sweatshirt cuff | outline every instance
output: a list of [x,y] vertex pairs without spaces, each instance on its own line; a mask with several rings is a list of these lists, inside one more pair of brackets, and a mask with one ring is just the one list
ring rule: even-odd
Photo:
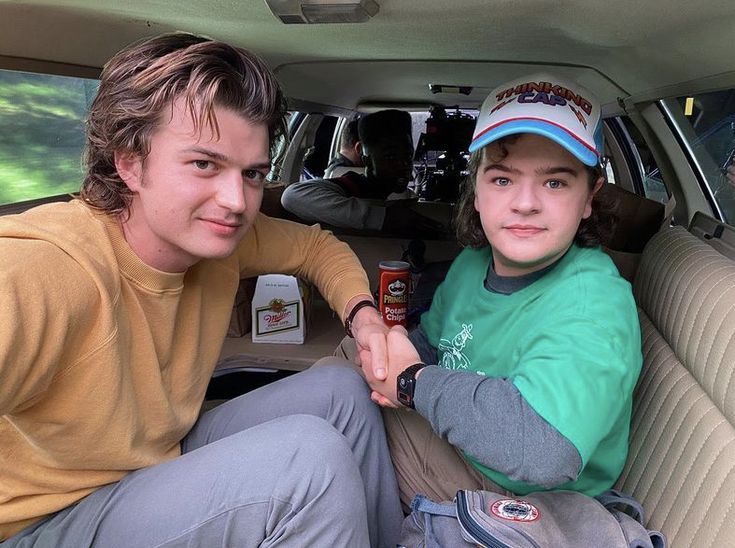
[[422,416],[427,417],[432,406],[432,402],[435,398],[431,397],[435,390],[440,390],[447,377],[452,371],[442,368],[437,365],[429,365],[422,369],[419,377],[416,382],[414,397],[414,404],[416,409]]

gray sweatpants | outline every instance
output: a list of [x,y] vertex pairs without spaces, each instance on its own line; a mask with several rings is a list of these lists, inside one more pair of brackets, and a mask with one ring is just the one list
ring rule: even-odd
[[322,367],[294,375],[232,400],[204,414],[182,442],[182,456],[168,462],[130,473],[118,483],[104,486],[76,504],[32,526],[0,544],[2,548],[30,547],[67,548],[220,547],[395,547],[402,519],[395,476],[389,455],[379,408],[370,401],[368,388],[357,372],[345,367]]

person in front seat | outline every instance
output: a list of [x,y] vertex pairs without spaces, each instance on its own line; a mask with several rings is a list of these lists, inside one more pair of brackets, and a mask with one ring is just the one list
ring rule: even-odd
[[360,168],[364,167],[362,156],[362,144],[359,137],[358,128],[358,119],[354,119],[347,123],[340,137],[340,149],[337,156],[329,162],[324,174],[325,179],[331,178],[334,170],[339,167],[348,168]]
[[536,490],[567,489],[595,496],[614,485],[626,460],[633,390],[642,365],[640,328],[631,288],[599,246],[603,219],[594,195],[604,183],[600,162],[603,152],[600,105],[585,89],[550,75],[534,75],[496,87],[482,105],[471,146],[470,177],[464,187],[458,214],[458,238],[465,247],[436,293],[429,311],[422,316],[419,328],[409,334],[397,327],[388,335],[388,371],[373,366],[369,350],[358,353],[375,401],[384,406],[384,419],[403,501],[407,505],[418,492],[437,500],[451,500],[459,489],[481,489],[522,495]]
[[442,234],[442,224],[411,209],[409,200],[387,200],[390,195],[404,193],[412,177],[413,169],[413,149],[410,114],[396,110],[385,110],[363,116],[359,119],[358,129],[366,171],[365,175],[350,170],[338,178],[302,181],[289,185],[282,194],[281,201],[284,208],[305,221],[322,223],[343,228],[378,230],[407,237],[436,237]]
[[371,300],[367,277],[350,248],[319,228],[269,218],[258,212],[274,146],[284,130],[285,101],[279,85],[264,63],[246,50],[191,34],[173,33],[139,42],[118,53],[105,65],[87,125],[87,171],[79,200],[36,207],[22,214],[0,217],[0,540],[3,548],[22,546],[84,547],[223,546],[395,546],[402,516],[380,414],[358,372],[330,367],[298,374],[232,400],[198,417],[207,386],[221,351],[240,278],[276,271],[312,280],[336,312],[346,318],[359,344],[383,353],[387,331],[375,309],[360,304]]

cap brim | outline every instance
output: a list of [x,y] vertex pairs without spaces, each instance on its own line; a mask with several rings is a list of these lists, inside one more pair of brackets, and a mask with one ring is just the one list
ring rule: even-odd
[[584,164],[593,167],[598,165],[600,161],[597,153],[576,137],[560,127],[556,125],[543,120],[518,118],[500,124],[482,133],[471,142],[468,152],[474,152],[493,142],[510,135],[525,133],[536,134],[547,138],[555,142],[567,150]]

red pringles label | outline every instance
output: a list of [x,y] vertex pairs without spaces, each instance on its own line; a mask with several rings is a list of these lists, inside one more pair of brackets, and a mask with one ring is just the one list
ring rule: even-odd
[[379,283],[379,308],[383,321],[390,326],[399,325],[406,326],[408,310],[409,288],[410,278],[409,263],[402,261],[382,261],[379,265],[380,274]]

